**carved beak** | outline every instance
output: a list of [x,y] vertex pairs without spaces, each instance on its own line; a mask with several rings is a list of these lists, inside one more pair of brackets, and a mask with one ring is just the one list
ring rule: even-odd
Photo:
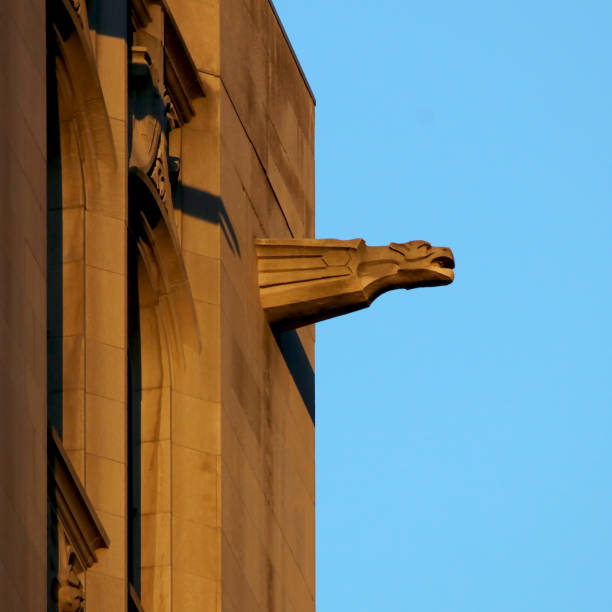
[[450,284],[454,279],[454,274],[455,262],[453,254],[449,248],[443,247],[432,247],[430,255],[430,260],[428,268],[432,272],[438,277],[442,284]]
[[448,282],[452,283],[455,278],[455,274],[453,271],[455,267],[455,259],[451,250],[445,247],[440,247],[436,248],[434,247],[432,255],[431,265],[435,271],[443,275],[448,278]]

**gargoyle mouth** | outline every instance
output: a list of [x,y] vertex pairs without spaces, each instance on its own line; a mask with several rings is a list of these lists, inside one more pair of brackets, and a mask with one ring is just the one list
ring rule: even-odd
[[455,265],[454,259],[452,257],[444,256],[434,258],[431,262],[431,264],[436,266],[440,268],[449,269],[454,269]]

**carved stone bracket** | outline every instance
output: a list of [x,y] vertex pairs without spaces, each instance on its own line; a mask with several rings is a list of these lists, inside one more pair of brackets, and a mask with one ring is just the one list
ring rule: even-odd
[[194,115],[193,100],[205,95],[198,73],[167,5],[163,0],[139,0],[131,3],[131,19],[134,30],[130,61],[130,79],[129,96],[132,127],[131,132],[129,165],[131,169],[136,169],[149,178],[167,209],[171,209],[172,189],[176,184],[180,170],[180,158],[171,149],[170,131],[187,123]]
[[257,239],[256,246],[261,303],[269,322],[279,329],[291,329],[368,307],[376,297],[389,290],[446,285],[454,280],[454,258],[451,250],[444,247],[433,247],[425,241],[415,241],[404,243],[392,243],[388,246],[370,247],[361,239],[345,241],[332,239]]

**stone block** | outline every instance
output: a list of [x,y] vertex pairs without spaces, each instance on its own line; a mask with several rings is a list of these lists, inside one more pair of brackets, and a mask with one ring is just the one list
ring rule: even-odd
[[288,225],[293,236],[304,236],[305,226],[305,200],[303,191],[293,169],[285,156],[284,150],[271,138],[270,153],[267,163],[267,171],[270,182]]
[[220,310],[218,305],[211,304],[195,300],[194,303],[201,339],[201,352],[202,358],[205,363],[211,363],[218,359],[220,348]]
[[173,555],[174,567],[179,571],[214,580],[218,580],[220,576],[220,558],[221,554],[220,543],[220,532],[219,528],[208,526],[178,518],[173,518]]
[[[245,456],[251,465],[258,481],[262,483],[263,489],[264,459],[263,454],[258,437],[250,425],[247,417],[234,390],[230,388],[224,395],[224,400],[222,404],[222,449],[227,442],[227,437],[230,432],[225,430],[228,426],[231,427],[236,437]],[[224,453],[222,461],[226,461]]]
[[309,138],[312,148],[311,156],[314,158],[314,101],[308,89],[308,85],[302,73],[275,15],[270,11],[268,16],[269,22],[269,43],[268,54],[270,65],[270,78],[268,84],[267,98],[268,102],[268,112],[273,121],[278,122],[283,113],[285,107],[290,106],[300,131]]
[[126,409],[125,403],[88,393],[86,397],[85,430],[87,453],[110,459],[121,463],[125,463]]
[[141,518],[141,566],[144,568],[150,568],[171,565],[171,513],[157,513],[155,514],[143,514]]
[[141,378],[139,382],[142,389],[158,389],[168,384],[168,356],[166,338],[160,325],[160,319],[157,308],[154,306],[140,307],[140,373]]
[[268,72],[269,68],[266,48],[268,36],[267,22],[253,21],[253,13],[245,10],[242,0],[229,0],[221,4],[220,25],[221,73],[226,88],[259,158],[265,162],[267,155],[266,121],[267,92],[269,76]]
[[[238,450],[229,447],[224,455],[222,466],[222,487],[223,513],[222,522],[224,534],[227,530],[228,537],[236,528],[236,524],[244,523],[246,516],[252,526],[251,532],[260,540],[271,565],[278,574],[282,574],[283,544],[283,536],[277,519],[261,488],[261,484],[257,479],[251,467]],[[226,436],[224,440],[235,444],[236,440]]]
[[173,589],[173,608],[182,612],[220,612],[221,608],[220,591],[220,581],[203,578],[199,576],[176,570],[173,574],[174,591]]
[[125,240],[126,230],[125,221],[91,211],[87,211],[85,218],[87,235],[86,248],[86,256],[88,265],[120,274],[125,274],[126,268],[126,244]]
[[86,347],[86,359],[87,391],[97,395],[121,402],[125,401],[126,381],[126,353],[124,349],[115,347],[93,340],[88,340]]
[[50,353],[55,359],[63,357],[62,378],[62,389],[67,390],[84,389],[84,375],[85,345],[83,335],[76,335],[74,336],[69,336],[59,340],[62,346],[62,350],[60,354]]
[[289,546],[285,546],[283,550],[283,574],[286,591],[294,605],[296,612],[312,612],[315,608],[315,593],[309,589],[299,566]]
[[86,265],[86,332],[88,340],[92,339],[105,344],[120,348],[125,348],[126,326],[126,279],[125,275]]
[[160,441],[158,442],[142,442],[141,447],[141,513],[148,514],[171,513],[171,480],[172,476],[171,455],[171,441]]
[[[42,206],[41,200],[37,199],[35,195],[29,187],[23,197],[20,200],[21,210],[19,211],[23,218],[23,223],[25,243],[29,248],[40,269],[45,271],[46,263],[46,207]],[[42,179],[37,179],[44,182],[45,176],[43,173]]]
[[198,70],[218,75],[220,71],[219,46],[219,2],[214,0],[167,0]]
[[240,498],[236,489],[228,479],[223,480],[223,537],[226,538],[234,553],[238,564],[241,568],[250,587],[263,609],[274,609],[272,602],[275,584],[279,581],[278,573],[262,539],[262,535],[257,529],[248,513],[249,501]]
[[183,249],[212,258],[218,258],[221,235],[221,230],[219,222],[219,197],[202,190],[194,188],[189,195],[183,196],[187,202],[183,214]]
[[[86,582],[86,604],[88,612],[107,612],[110,610],[123,610],[127,599],[127,581],[122,577],[117,577],[96,571],[96,565],[93,570],[88,572]],[[105,550],[102,554],[106,555],[108,554]]]
[[[286,442],[284,446],[285,464],[291,466],[299,476],[312,502],[314,503],[315,497],[315,479],[314,428],[305,407],[302,404],[300,412],[306,415],[306,418],[301,419],[304,423],[300,426],[297,422],[292,412],[287,417],[285,430]],[[308,429],[313,430],[308,433]]]
[[171,604],[172,590],[172,572],[170,566],[158,566],[154,567],[143,567],[141,570],[141,601],[144,609],[148,612],[170,612],[172,609]]
[[214,527],[218,526],[217,521],[217,507],[221,501],[217,496],[218,481],[220,476],[218,466],[219,459],[217,455],[212,455],[181,446],[173,445],[173,454],[172,508],[174,516],[190,521]]
[[84,294],[84,266],[82,261],[75,261],[63,264],[62,269],[63,292],[62,307],[62,335],[67,336],[73,336],[83,334],[85,331],[84,309],[85,305]]
[[[122,609],[127,598],[126,571],[127,549],[125,516],[117,516],[96,508],[98,516],[110,540],[110,546],[106,549],[97,550],[98,562],[88,571],[87,578],[91,575],[102,575],[117,579],[108,595],[113,594],[113,599],[120,591],[125,595],[118,608],[111,606],[103,609],[104,611],[116,609]],[[111,589],[111,582],[104,582]],[[90,605],[88,602],[88,610]]]
[[[126,41],[120,37],[103,34],[104,28],[97,32],[95,39],[96,59],[100,81],[108,114],[111,118],[125,121],[127,109],[127,48]],[[98,18],[101,22],[107,23],[111,20],[118,20],[119,16],[110,4],[105,10],[100,11]],[[124,29],[124,25],[119,25],[120,30]]]
[[85,462],[86,468],[85,484],[86,490],[96,510],[117,516],[125,516],[126,510],[126,464],[86,452]]
[[169,387],[161,387],[163,388],[145,389],[141,390],[141,441],[154,441],[169,440],[171,436],[171,391]]
[[220,292],[220,259],[204,256],[184,249],[183,255],[193,297],[196,300],[212,304],[219,304]]
[[[65,262],[82,261],[84,257],[84,246],[85,242],[84,235],[84,226],[85,212],[83,207],[75,207],[49,211],[49,225],[54,228],[58,227],[61,228],[61,260]],[[56,253],[51,261],[60,261]]]
[[246,331],[247,325],[247,316],[244,297],[245,288],[240,278],[233,280],[227,271],[224,264],[222,265],[221,272],[221,324],[222,332],[221,341],[224,344],[236,334],[241,335]]
[[219,454],[221,449],[220,404],[203,400],[198,398],[174,392],[172,396],[172,434],[173,442],[181,446],[208,453]]
[[262,604],[257,600],[234,551],[226,537],[223,537],[221,554],[222,560],[222,591],[223,609],[228,604],[235,609],[240,611],[253,610],[262,610]]
[[174,377],[174,384],[173,388],[179,393],[211,402],[218,402],[220,398],[220,364],[218,359],[211,361],[207,361],[203,353],[197,353],[186,346],[183,346],[184,355],[183,368],[177,368],[173,375]]
[[[62,401],[63,417],[63,430],[62,441],[66,450],[85,450],[85,394],[83,389],[76,389],[63,391]],[[84,473],[79,475],[84,481]]]

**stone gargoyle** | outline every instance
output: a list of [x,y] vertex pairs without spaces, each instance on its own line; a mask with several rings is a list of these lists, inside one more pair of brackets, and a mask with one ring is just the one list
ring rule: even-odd
[[261,302],[269,323],[277,329],[286,330],[313,323],[368,307],[376,297],[390,290],[447,285],[454,281],[454,259],[451,249],[444,247],[434,247],[424,240],[370,247],[361,239],[344,241],[333,239],[257,239],[256,246]]

